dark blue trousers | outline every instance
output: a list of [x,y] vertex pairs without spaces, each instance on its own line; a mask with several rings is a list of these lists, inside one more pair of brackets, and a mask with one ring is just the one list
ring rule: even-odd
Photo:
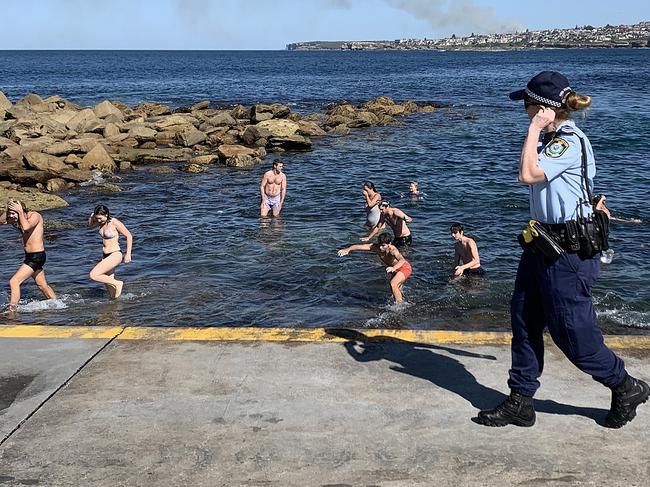
[[592,303],[591,290],[597,279],[600,268],[599,255],[591,259],[581,260],[576,254],[564,254],[552,265],[543,256],[527,249],[522,254],[519,265],[511,305],[511,323],[513,336],[511,345],[512,361],[508,384],[511,390],[531,398],[540,386],[538,379],[542,373],[544,361],[543,331],[547,327],[554,342],[573,364],[605,386],[614,387],[620,384],[625,376],[624,362],[605,345]]

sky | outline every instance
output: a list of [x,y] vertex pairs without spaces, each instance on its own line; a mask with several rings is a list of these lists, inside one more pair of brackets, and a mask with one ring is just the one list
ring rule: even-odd
[[403,38],[435,38],[530,29],[562,28],[584,25],[629,24],[650,20],[650,3],[646,0],[619,0],[615,3],[589,0],[551,0],[533,2],[524,0],[189,0],[35,0],[5,1],[1,5],[3,21],[0,31],[0,50],[29,49],[97,49],[248,50],[284,49],[287,43],[315,40],[391,40]]

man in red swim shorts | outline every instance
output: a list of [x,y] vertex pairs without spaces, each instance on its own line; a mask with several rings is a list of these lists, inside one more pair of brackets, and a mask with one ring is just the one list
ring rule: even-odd
[[368,251],[375,252],[383,262],[387,265],[386,272],[393,274],[390,283],[392,292],[397,304],[403,302],[401,289],[403,284],[410,276],[412,272],[412,267],[404,258],[396,247],[391,242],[392,239],[389,233],[382,233],[378,238],[378,242],[371,244],[355,244],[338,251],[338,256],[345,256],[352,251]]

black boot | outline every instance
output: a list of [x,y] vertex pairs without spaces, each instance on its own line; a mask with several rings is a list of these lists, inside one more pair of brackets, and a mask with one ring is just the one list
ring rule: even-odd
[[479,411],[477,422],[486,426],[499,427],[511,424],[524,427],[530,427],[534,425],[536,418],[533,403],[533,398],[525,396],[515,392],[511,392],[510,396],[502,403],[492,410]]
[[636,408],[641,404],[646,402],[650,394],[650,387],[643,381],[634,378],[626,374],[625,378],[620,385],[612,389],[612,398],[611,407],[606,417],[605,424],[608,428],[620,428],[633,419],[636,415]]

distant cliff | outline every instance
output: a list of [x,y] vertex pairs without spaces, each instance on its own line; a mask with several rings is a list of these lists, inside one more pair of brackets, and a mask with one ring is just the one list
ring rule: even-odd
[[568,29],[557,29],[499,34],[477,35],[473,34],[466,37],[451,37],[439,39],[404,39],[376,41],[316,41],[292,43],[286,46],[288,50],[458,50],[495,50],[561,48],[647,48],[650,42],[650,21],[631,25],[594,27],[590,25]]

